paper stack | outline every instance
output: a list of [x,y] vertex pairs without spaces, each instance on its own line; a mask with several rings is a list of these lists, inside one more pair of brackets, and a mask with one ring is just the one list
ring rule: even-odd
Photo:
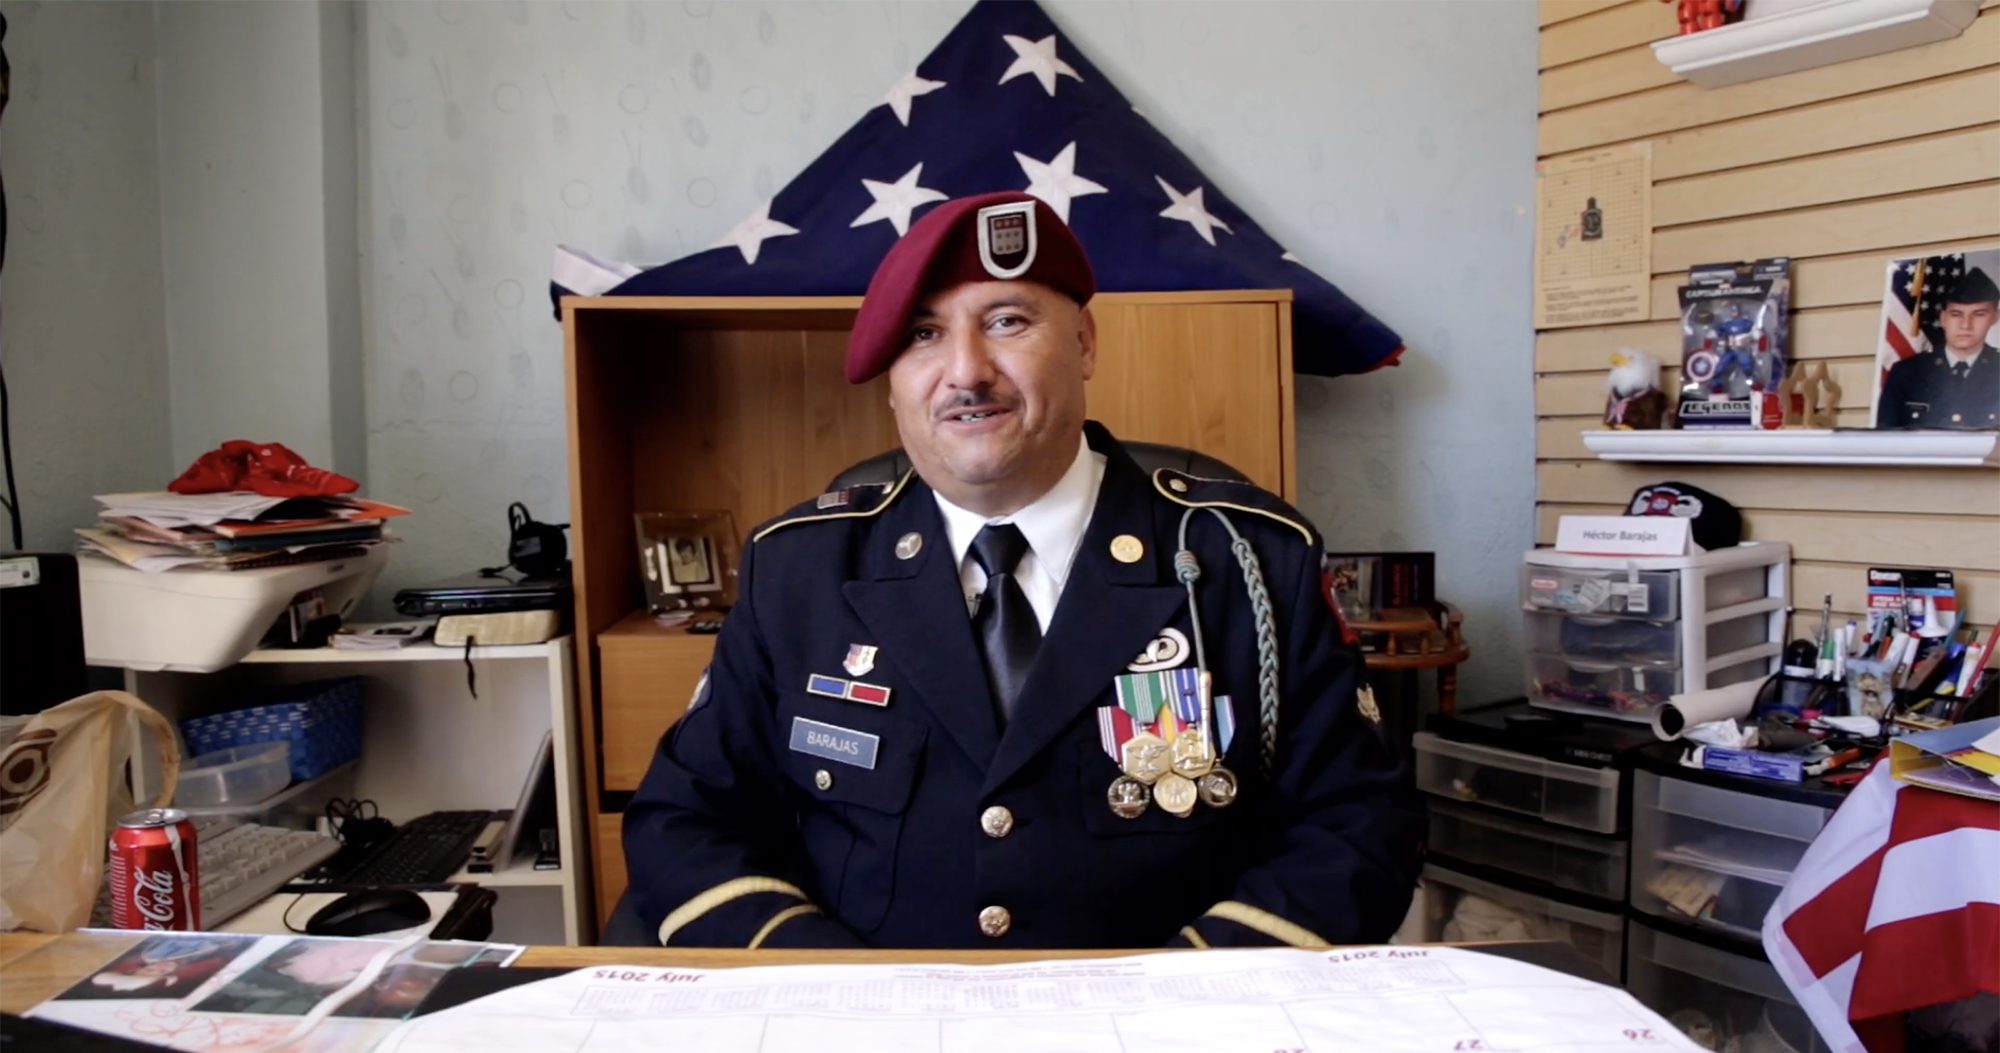
[[2000,716],[1902,737],[1893,740],[1889,751],[1893,776],[1907,783],[1983,799],[2000,801]]
[[408,509],[352,496],[279,498],[244,491],[191,495],[162,492],[97,495],[100,521],[94,528],[78,528],[79,551],[153,573],[185,568],[231,571],[348,558],[392,539],[382,527],[387,518],[409,514]]

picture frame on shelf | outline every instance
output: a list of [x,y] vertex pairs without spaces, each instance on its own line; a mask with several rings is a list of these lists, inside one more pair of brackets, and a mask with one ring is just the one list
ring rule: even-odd
[[2000,245],[1956,253],[1893,259],[1887,262],[1875,369],[1872,376],[1871,421],[1876,429],[1992,430],[2000,427],[2000,255]]
[[640,571],[649,609],[655,612],[696,609],[727,609],[736,603],[739,548],[732,516],[727,510],[643,511],[634,514]]

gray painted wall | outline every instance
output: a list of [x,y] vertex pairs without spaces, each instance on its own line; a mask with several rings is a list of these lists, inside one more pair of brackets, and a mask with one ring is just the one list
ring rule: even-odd
[[[168,365],[162,291],[153,14],[151,3],[36,4],[9,1],[0,4],[9,24],[5,47],[12,67],[11,98],[0,124],[0,165],[8,200],[7,256],[0,277],[0,355],[8,381],[14,454],[28,548],[66,550],[74,543],[70,528],[94,522],[93,494],[160,487],[175,469],[169,451]],[[11,541],[0,528],[0,547]]]
[[340,3],[205,2],[156,4],[159,56],[159,198],[162,206],[174,461],[180,466],[229,439],[283,442],[313,463],[359,477],[364,471],[358,278],[353,6]]
[[[688,3],[369,4],[362,21],[364,188],[371,492],[417,508],[387,578],[411,582],[498,561],[507,501],[524,500],[538,516],[561,517],[566,507],[560,341],[544,292],[553,241],[628,260],[664,261],[708,245],[807,164],[939,40],[967,3]],[[1461,683],[1470,700],[1519,693],[1516,561],[1532,541],[1533,492],[1529,213],[1534,159],[1536,15],[1531,3],[1048,3],[1064,33],[1230,194],[1291,249],[1407,337],[1403,366],[1356,379],[1300,379],[1301,503],[1337,547],[1435,549],[1444,593],[1465,608],[1476,655]]]

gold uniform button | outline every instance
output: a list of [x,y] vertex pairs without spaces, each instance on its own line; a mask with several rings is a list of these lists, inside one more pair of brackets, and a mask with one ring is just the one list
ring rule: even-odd
[[994,905],[982,909],[978,916],[979,929],[983,935],[994,938],[1004,936],[1011,928],[1011,914],[1006,908]]
[[1167,482],[1170,488],[1179,493],[1185,493],[1188,489],[1188,485],[1184,480],[1177,478],[1172,478]]
[[1114,538],[1110,544],[1110,552],[1117,561],[1128,564],[1138,562],[1144,555],[1144,545],[1135,535],[1121,534]]
[[815,771],[814,784],[820,791],[828,791],[832,786],[834,781],[830,772],[824,769]]
[[1010,810],[1002,806],[993,806],[984,810],[980,818],[980,825],[983,832],[991,838],[1005,838],[1011,831],[1015,821]]

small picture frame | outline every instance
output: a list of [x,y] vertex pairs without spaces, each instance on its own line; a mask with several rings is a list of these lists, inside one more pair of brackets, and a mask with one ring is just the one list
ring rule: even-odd
[[738,543],[731,514],[726,511],[653,511],[635,513],[635,529],[641,577],[649,609],[655,612],[695,609],[726,609],[736,602]]
[[2000,247],[1986,247],[1962,252],[1888,260],[1873,384],[1872,418],[1875,428],[1989,430],[2000,428],[2000,283]]

